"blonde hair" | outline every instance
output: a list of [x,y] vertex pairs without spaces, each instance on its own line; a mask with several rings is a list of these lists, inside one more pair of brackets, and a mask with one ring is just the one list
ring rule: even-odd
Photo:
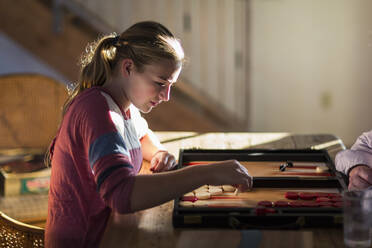
[[[103,86],[105,82],[109,80],[114,73],[116,65],[123,59],[131,59],[138,71],[142,72],[145,65],[156,63],[166,60],[171,60],[181,66],[184,62],[184,53],[181,45],[179,41],[166,27],[159,23],[151,21],[147,21],[134,24],[126,30],[119,36],[115,34],[106,35],[87,45],[85,52],[82,54],[80,63],[81,70],[78,82],[71,91],[68,98],[64,104],[62,114],[64,116],[74,98],[86,89],[96,86]],[[54,147],[54,141],[53,141],[45,157],[45,162],[47,166],[51,166],[51,159]]]

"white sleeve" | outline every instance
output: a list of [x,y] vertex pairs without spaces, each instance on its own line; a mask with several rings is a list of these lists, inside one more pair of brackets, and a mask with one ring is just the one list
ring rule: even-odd
[[347,175],[352,167],[356,165],[363,164],[367,165],[372,168],[372,130],[364,133],[360,136],[359,136],[354,145],[350,149],[342,151],[337,154],[335,159],[336,165],[336,169],[342,172]]

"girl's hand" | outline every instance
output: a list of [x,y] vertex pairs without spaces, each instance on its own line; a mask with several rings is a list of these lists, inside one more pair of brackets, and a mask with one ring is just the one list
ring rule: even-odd
[[214,185],[233,185],[238,187],[239,191],[246,191],[251,189],[253,185],[253,177],[249,173],[247,169],[236,160],[227,160],[205,166],[210,166],[212,167],[210,171],[213,175],[212,178],[214,178],[211,184]]
[[163,150],[159,150],[161,151],[156,152],[152,159],[151,158],[150,166],[150,170],[153,172],[160,172],[169,170],[173,169],[176,165],[176,161],[174,156],[168,152]]

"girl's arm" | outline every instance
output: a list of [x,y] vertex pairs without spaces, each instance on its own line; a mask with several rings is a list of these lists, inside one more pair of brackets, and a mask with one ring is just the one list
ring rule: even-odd
[[216,185],[238,185],[242,190],[246,190],[252,187],[252,179],[245,167],[235,160],[230,160],[207,165],[193,166],[187,167],[179,170],[147,175],[136,175],[134,185],[131,196],[131,211],[137,211],[153,207],[176,198],[205,184]]
[[143,158],[148,161],[150,161],[150,170],[154,172],[160,172],[170,170],[176,165],[176,161],[174,156],[172,154],[168,153],[164,146],[162,146],[160,142],[153,132],[149,129],[147,133],[141,140],[141,147]]
[[160,141],[158,139],[154,133],[149,129],[146,135],[142,137],[141,141],[140,139],[141,144],[142,154],[144,159],[148,161],[151,161],[156,152],[161,151],[166,151],[165,147],[161,145]]

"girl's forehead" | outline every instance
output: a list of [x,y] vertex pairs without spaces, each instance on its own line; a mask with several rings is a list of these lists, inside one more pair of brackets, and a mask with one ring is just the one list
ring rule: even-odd
[[170,78],[172,78],[175,73],[176,72],[180,70],[180,65],[177,65],[177,63],[171,62],[165,61],[167,62],[164,62],[156,64],[145,65],[144,70],[145,73],[150,75],[159,77],[162,79],[166,80]]
[[165,60],[157,63],[153,63],[151,64],[145,65],[145,71],[146,69],[152,72],[159,72],[170,71],[174,71],[178,69],[179,68],[179,64],[175,62],[169,60]]

